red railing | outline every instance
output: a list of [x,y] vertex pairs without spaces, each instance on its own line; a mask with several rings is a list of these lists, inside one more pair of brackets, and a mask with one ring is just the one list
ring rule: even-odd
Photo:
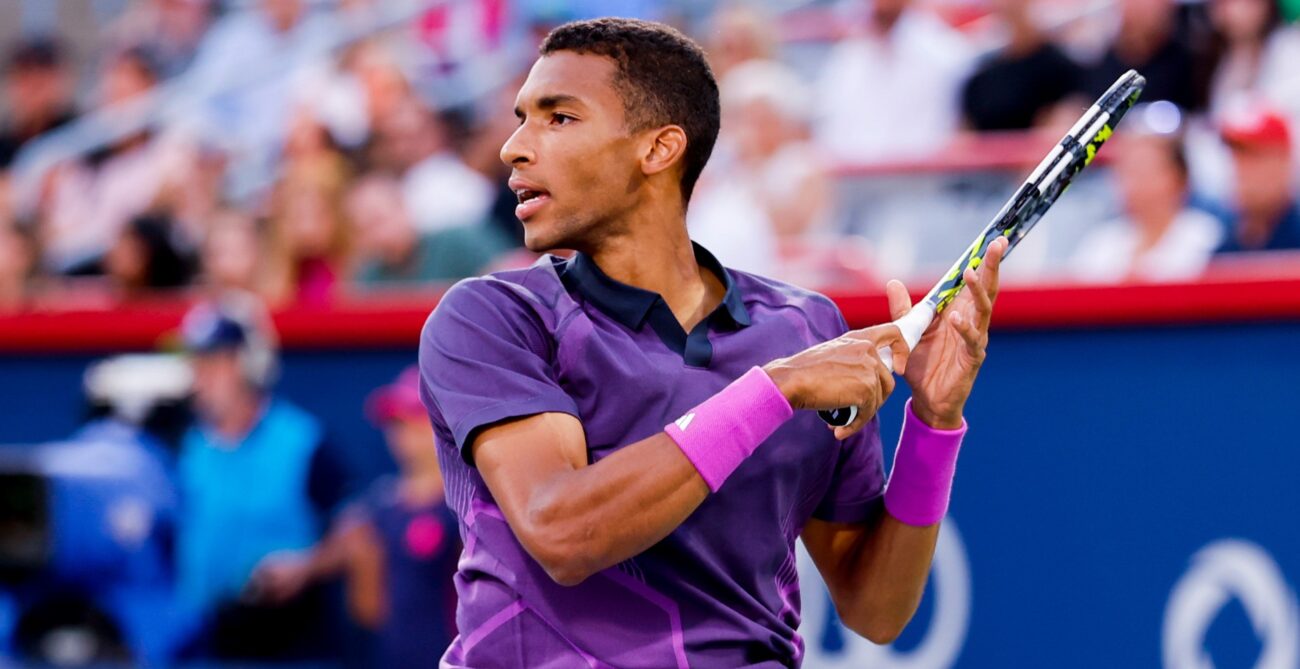
[[[1063,284],[1008,285],[1001,291],[993,324],[998,329],[1050,329],[1300,320],[1300,254],[1272,254],[1267,257],[1220,260],[1199,280],[1179,283],[1094,286]],[[176,296],[115,306],[60,303],[47,300],[39,310],[0,317],[0,354],[20,354],[149,349],[166,346],[190,301]],[[290,348],[415,347],[421,327],[441,294],[441,287],[424,290],[342,298],[329,309],[288,308],[273,314],[282,344]],[[843,286],[826,290],[855,328],[881,322],[887,319],[887,303],[878,287]]]

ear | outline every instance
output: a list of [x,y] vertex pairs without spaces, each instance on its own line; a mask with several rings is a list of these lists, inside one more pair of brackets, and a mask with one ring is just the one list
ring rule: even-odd
[[687,147],[687,136],[683,128],[676,125],[667,125],[648,132],[641,164],[642,170],[647,177],[668,170],[681,163]]

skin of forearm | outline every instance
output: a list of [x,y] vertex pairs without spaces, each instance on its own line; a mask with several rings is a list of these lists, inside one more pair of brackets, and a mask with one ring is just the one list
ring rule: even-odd
[[507,517],[523,545],[557,582],[567,585],[577,584],[590,575],[639,554],[671,533],[702,503],[709,493],[708,487],[678,446],[663,432],[623,448],[596,463],[562,472],[534,488],[529,498],[519,505],[521,518]]
[[831,592],[837,608],[845,622],[851,629],[876,642],[887,642],[896,637],[915,613],[923,594],[938,536],[939,526],[917,527],[904,524],[883,511],[872,525],[836,538],[848,545],[838,547],[842,557],[836,566],[837,578],[832,579]]

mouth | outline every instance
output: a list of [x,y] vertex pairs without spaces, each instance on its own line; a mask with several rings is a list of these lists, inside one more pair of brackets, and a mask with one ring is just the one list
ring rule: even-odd
[[530,186],[513,188],[518,200],[515,212],[518,219],[524,221],[533,216],[551,199],[550,193],[542,189]]

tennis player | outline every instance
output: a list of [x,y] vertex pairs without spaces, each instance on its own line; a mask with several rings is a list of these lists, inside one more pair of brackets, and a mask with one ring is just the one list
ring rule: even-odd
[[[997,242],[965,290],[909,356],[892,324],[849,333],[842,315],[825,296],[722,267],[707,249],[691,244],[685,223],[686,205],[719,131],[719,92],[699,46],[668,26],[632,20],[605,19],[566,24],[551,32],[517,98],[518,129],[502,148],[530,250],[575,249],[572,259],[545,256],[530,268],[460,282],[446,294],[424,328],[420,348],[421,396],[432,418],[450,504],[461,520],[464,548],[456,576],[459,634],[442,659],[443,667],[505,668],[578,667],[794,667],[802,659],[795,540],[802,536],[846,625],[876,643],[893,640],[913,614],[923,591],[965,426],[961,412],[982,361],[1004,239]],[[895,385],[875,350],[888,343],[913,392],[887,490],[876,413]],[[832,433],[811,409],[861,406],[858,420]],[[895,317],[909,308],[905,288],[893,281],[887,288]]]

